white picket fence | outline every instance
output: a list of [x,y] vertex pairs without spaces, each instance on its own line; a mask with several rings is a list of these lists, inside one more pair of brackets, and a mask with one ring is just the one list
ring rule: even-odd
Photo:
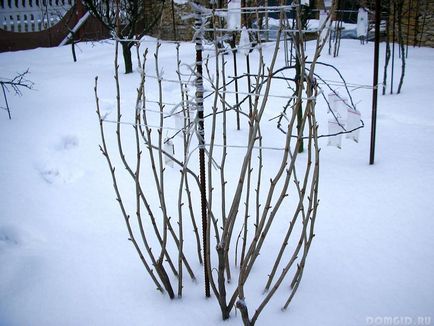
[[41,31],[49,28],[59,22],[70,8],[74,5],[75,0],[0,0],[0,28],[7,31],[20,32],[30,32]]

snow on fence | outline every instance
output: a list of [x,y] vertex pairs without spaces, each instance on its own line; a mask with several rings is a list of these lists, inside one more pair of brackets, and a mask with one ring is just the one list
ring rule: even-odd
[[70,8],[74,5],[75,1],[73,0],[0,0],[0,28],[7,31],[18,32],[33,32],[45,30],[53,26],[59,22]]

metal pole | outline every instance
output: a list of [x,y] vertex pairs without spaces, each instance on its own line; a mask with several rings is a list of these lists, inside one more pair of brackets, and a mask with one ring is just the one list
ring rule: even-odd
[[381,0],[376,0],[375,13],[375,36],[374,59],[373,86],[372,105],[371,130],[370,162],[369,160],[370,165],[374,164],[375,150],[376,128],[377,110],[378,88],[378,80],[379,58],[380,32],[381,8]]
[[[201,204],[202,230],[203,242],[204,279],[205,283],[205,293],[206,297],[210,297],[210,284],[208,271],[209,261],[207,258],[207,254],[209,250],[208,246],[207,231],[208,227],[207,222],[207,210],[206,187],[205,160],[204,117],[203,96],[204,92],[203,81],[202,53],[203,49],[202,43],[203,37],[203,32],[201,31],[202,25],[202,19],[201,12],[197,9],[196,14],[195,28],[196,26],[197,33],[195,41],[196,57],[196,78],[195,82],[196,90],[195,98],[196,102],[198,121],[199,151],[199,161]],[[196,6],[200,6],[197,2]]]
[[393,2],[393,13],[392,36],[392,54],[391,73],[391,78],[390,93],[393,94],[394,75],[394,71],[395,53],[395,40],[396,16],[396,4],[397,3]]

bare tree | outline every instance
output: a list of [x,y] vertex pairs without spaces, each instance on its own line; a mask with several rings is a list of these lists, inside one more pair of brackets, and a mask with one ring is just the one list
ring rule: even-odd
[[125,68],[125,73],[131,73],[133,68],[132,65],[132,58],[131,49],[135,43],[152,30],[160,21],[164,4],[164,0],[157,1],[143,0],[134,1],[126,0],[82,0],[86,7],[112,34],[115,38],[119,40],[121,44]]
[[27,75],[30,74],[28,68],[25,72],[17,74],[16,76],[10,79],[0,79],[0,83],[2,90],[4,98],[5,103],[5,107],[1,107],[8,112],[9,119],[11,119],[11,114],[9,105],[7,97],[7,93],[8,93],[12,90],[15,94],[21,96],[22,94],[22,89],[32,89],[34,84],[31,80],[27,79]]

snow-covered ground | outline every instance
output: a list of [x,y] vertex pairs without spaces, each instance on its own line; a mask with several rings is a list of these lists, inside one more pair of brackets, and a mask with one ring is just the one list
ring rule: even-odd
[[[11,77],[29,68],[35,89],[20,97],[9,95],[12,117],[9,121],[5,110],[0,112],[0,325],[223,325],[215,298],[204,299],[201,266],[196,262],[192,267],[199,278],[197,285],[187,281],[183,299],[170,301],[155,290],[129,241],[123,219],[116,202],[106,163],[98,148],[100,141],[93,90],[95,76],[99,75],[100,95],[105,101],[102,109],[108,114],[114,107],[113,57],[114,45],[109,43],[81,43],[77,63],[72,62],[69,46],[0,54],[1,78]],[[320,204],[315,237],[301,285],[289,309],[280,312],[282,301],[272,301],[257,321],[261,325],[284,325],[359,326],[388,321],[383,317],[395,317],[403,325],[410,321],[417,323],[417,317],[430,317],[434,325],[434,111],[433,99],[434,49],[410,47],[403,94],[379,96],[376,157],[375,165],[369,166],[371,89],[354,90],[353,95],[366,126],[361,131],[359,144],[344,139],[342,149],[327,146],[327,139],[321,139]],[[358,41],[342,40],[340,55],[336,59],[324,53],[320,59],[338,67],[349,83],[372,84],[373,44],[360,45]],[[121,76],[123,99],[133,101],[140,76],[136,73]],[[163,46],[160,50],[162,67],[168,72],[173,71],[174,53]],[[322,131],[327,129],[326,109],[318,104],[318,115]],[[241,317],[233,315],[225,325],[241,325]],[[193,46],[185,44],[182,56],[192,57]],[[229,137],[236,137],[238,131],[232,130]]]

